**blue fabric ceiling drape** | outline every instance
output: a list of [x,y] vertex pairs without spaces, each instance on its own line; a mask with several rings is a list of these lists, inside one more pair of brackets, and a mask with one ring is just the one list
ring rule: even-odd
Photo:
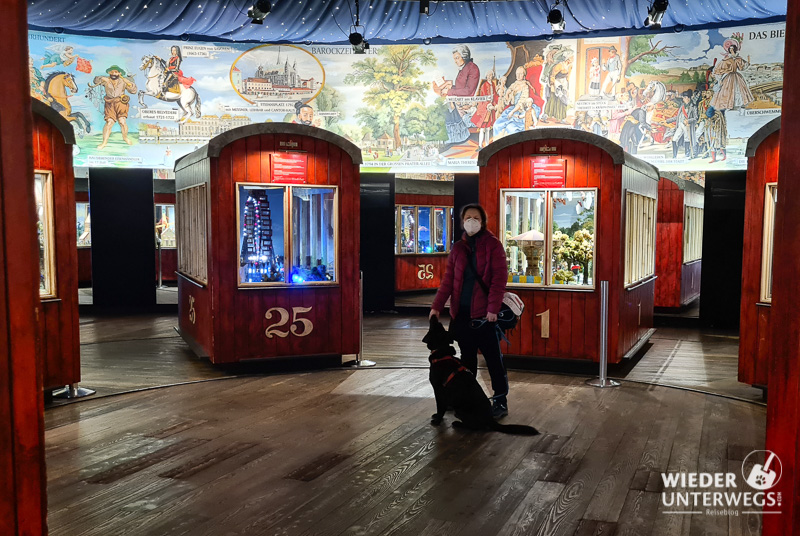
[[[127,37],[183,37],[187,39],[235,41],[309,43],[346,43],[355,14],[355,0],[273,0],[271,11],[261,25],[251,23],[246,13],[252,0],[124,0],[111,2],[94,0],[28,0],[28,19],[32,29],[64,31],[85,34],[115,33]],[[430,1],[430,15],[419,14],[419,1],[407,0],[361,0],[360,17],[367,39],[374,44],[432,38],[438,42],[466,40],[514,41],[552,35],[552,31],[545,18],[554,0],[517,0],[476,2]],[[671,0],[663,21],[663,30],[749,23],[780,21],[786,16],[787,0]],[[642,31],[650,0],[568,0],[568,4],[577,19],[592,32],[584,31],[565,8],[562,0],[560,7],[566,21],[564,36],[614,34]]]

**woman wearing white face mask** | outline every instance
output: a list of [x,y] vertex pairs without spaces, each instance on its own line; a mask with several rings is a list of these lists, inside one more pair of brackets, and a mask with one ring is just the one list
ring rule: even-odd
[[500,311],[508,277],[506,255],[502,244],[486,227],[486,211],[478,204],[470,204],[461,209],[462,226],[465,231],[461,240],[454,245],[448,259],[446,271],[432,306],[430,316],[439,316],[448,298],[450,298],[451,331],[460,348],[462,362],[473,374],[477,375],[477,351],[481,351],[487,364],[494,393],[492,398],[494,418],[501,418],[508,414],[507,400],[508,382],[496,328],[497,315]]

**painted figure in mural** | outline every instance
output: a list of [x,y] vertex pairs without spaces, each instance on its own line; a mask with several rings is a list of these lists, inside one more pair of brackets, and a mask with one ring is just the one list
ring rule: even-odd
[[[516,80],[503,92],[503,98],[499,105],[504,109],[496,120],[494,126],[494,139],[526,130],[526,117],[531,126],[529,128],[536,127],[538,123],[537,118],[541,111],[531,98],[531,94],[534,90],[530,83],[526,78],[526,67],[520,66],[515,71]],[[530,118],[524,113],[526,105],[531,114]],[[523,99],[530,99],[530,102],[522,102]]]
[[35,67],[32,57],[29,56],[29,77],[31,89],[31,95],[41,100],[44,98],[44,79],[39,69]]
[[609,133],[616,137],[620,135],[622,126],[625,122],[625,118],[629,115],[632,109],[630,102],[630,95],[626,92],[620,92],[617,96],[617,101],[618,107],[612,111],[609,123]]
[[[145,89],[138,92],[138,99],[141,108],[149,108],[144,101],[144,96],[150,96],[163,101],[177,103],[184,114],[178,120],[182,123],[189,119],[192,114],[192,105],[194,105],[194,117],[201,118],[201,100],[196,90],[192,87],[188,87],[181,83],[172,83],[169,91],[165,92],[164,87],[164,81],[170,76],[168,63],[154,55],[144,55],[142,59],[142,64],[140,68],[143,72],[146,79]],[[182,77],[182,71],[178,70],[174,75]],[[193,83],[194,78],[184,78],[185,81]],[[173,48],[179,51],[178,46]],[[173,65],[180,65],[179,62]]]
[[567,115],[567,108],[569,100],[569,77],[571,73],[573,58],[571,54],[572,50],[565,50],[565,55],[563,60],[553,66],[549,73],[546,90],[547,99],[541,117],[543,120],[552,119],[558,122],[564,123]]
[[601,90],[601,93],[608,97],[613,97],[616,85],[619,81],[621,76],[622,65],[620,57],[617,54],[617,49],[612,45],[609,50],[609,58],[602,66],[602,70],[608,73],[603,82]]
[[73,112],[69,99],[78,92],[78,87],[72,74],[61,71],[51,73],[42,83],[43,93],[43,100],[52,108],[68,121],[77,123],[77,134],[82,138],[84,134],[91,132],[91,126],[89,121],[81,112]]
[[735,33],[723,43],[723,48],[726,52],[724,58],[715,67],[714,74],[719,80],[719,87],[710,104],[717,110],[726,110],[742,108],[754,100],[753,96],[744,78],[739,72],[747,68],[750,64],[750,59],[745,60],[739,56],[744,35],[740,33]]
[[647,131],[651,129],[650,125],[647,122],[645,110],[639,107],[635,107],[626,117],[620,133],[620,143],[624,150],[634,155],[637,154],[639,145]]
[[499,98],[497,87],[497,82],[494,69],[490,69],[486,74],[486,78],[480,85],[478,91],[478,95],[491,98],[488,100],[479,102],[471,119],[472,123],[479,129],[479,148],[485,147],[490,141],[493,126],[495,121]]
[[131,77],[126,77],[125,71],[117,65],[113,65],[106,70],[107,76],[96,76],[89,87],[103,86],[105,90],[104,105],[104,116],[105,124],[103,128],[103,140],[98,149],[106,148],[114,124],[119,123],[123,139],[128,145],[132,145],[132,141],[128,137],[127,118],[128,114],[130,97],[124,93],[136,94],[137,88]]
[[542,97],[542,90],[541,75],[544,68],[544,59],[541,55],[536,54],[531,61],[524,64],[526,71],[526,78],[530,84],[531,90],[530,96],[533,100],[535,105],[541,110],[544,106],[545,101]]
[[589,70],[589,95],[594,96],[600,95],[600,87],[601,70],[598,58],[592,58]]
[[712,158],[709,163],[720,161],[726,160],[727,133],[727,124],[725,116],[721,111],[715,109],[711,104],[714,93],[709,90],[703,92],[702,97],[703,97],[698,106],[700,118],[700,125],[699,129]]
[[296,116],[292,121],[292,123],[310,126],[320,127],[321,125],[320,119],[314,119],[314,109],[308,104],[298,100],[295,104]]
[[43,60],[42,69],[51,68],[60,65],[66,67],[72,64],[77,58],[72,45],[56,44],[47,47],[47,51]]
[[[443,97],[474,96],[480,80],[480,71],[477,65],[473,62],[470,49],[465,45],[458,45],[452,49],[453,60],[458,68],[458,74],[453,82],[447,81],[440,84],[434,81],[432,86],[435,92]],[[456,103],[448,101],[445,113],[445,125],[448,136],[447,145],[451,146],[466,141],[470,136],[469,130],[462,119],[461,111]]]
[[677,157],[678,149],[682,144],[684,147],[684,153],[686,158],[694,158],[696,155],[697,143],[695,135],[698,118],[698,108],[695,102],[693,102],[693,90],[686,90],[681,94],[682,100],[681,105],[676,116],[667,120],[668,123],[675,123],[675,130],[672,136],[673,159]]
[[[182,54],[179,46],[172,46],[170,50],[170,57],[166,64],[166,71],[162,89],[162,95],[169,92],[179,94],[181,90],[179,84],[187,88],[191,87],[196,80],[191,77],[185,77],[181,69],[182,59]],[[157,59],[163,61],[157,56],[154,57]]]

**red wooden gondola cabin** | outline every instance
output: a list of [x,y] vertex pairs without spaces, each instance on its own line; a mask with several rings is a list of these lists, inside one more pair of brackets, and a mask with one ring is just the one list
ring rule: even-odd
[[508,288],[522,298],[526,306],[518,327],[511,333],[504,353],[512,356],[599,360],[600,281],[609,282],[608,333],[608,361],[614,363],[632,355],[652,334],[655,258],[656,205],[659,174],[656,168],[624,152],[620,146],[600,136],[572,129],[546,128],[513,134],[492,143],[479,153],[480,179],[480,201],[487,211],[489,229],[498,235],[505,245],[509,266]]
[[780,118],[776,118],[765,125],[750,137],[746,149],[748,164],[746,188],[740,324],[739,363],[738,380],[744,383],[764,387],[768,386],[768,370],[771,348],[772,258],[778,173]]
[[669,173],[663,173],[659,183],[657,227],[656,274],[655,291],[655,308],[678,309],[691,303],[699,297],[702,265],[702,245],[704,190],[700,185]]
[[427,181],[396,179],[395,190],[395,290],[399,292],[439,288],[441,282],[441,278],[445,271],[447,259],[452,243],[453,182],[449,181]]
[[43,357],[43,386],[46,391],[78,383],[80,379],[80,350],[77,294],[78,290],[77,251],[75,246],[76,224],[73,160],[74,131],[70,123],[50,107],[35,98],[32,102],[33,120],[33,154],[40,264],[40,288],[41,310],[38,315],[40,353]]
[[360,149],[348,141],[325,130],[298,124],[270,123],[243,126],[221,134],[199,149],[176,162],[179,322],[181,334],[197,354],[209,356],[213,363],[234,362],[253,359],[354,354],[359,351],[360,318],[359,299],[359,179]]

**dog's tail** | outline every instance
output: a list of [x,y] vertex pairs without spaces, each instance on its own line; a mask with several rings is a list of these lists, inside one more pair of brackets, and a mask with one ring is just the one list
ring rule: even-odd
[[502,424],[492,420],[491,429],[502,433],[518,435],[525,435],[534,436],[540,433],[536,428],[526,425]]

